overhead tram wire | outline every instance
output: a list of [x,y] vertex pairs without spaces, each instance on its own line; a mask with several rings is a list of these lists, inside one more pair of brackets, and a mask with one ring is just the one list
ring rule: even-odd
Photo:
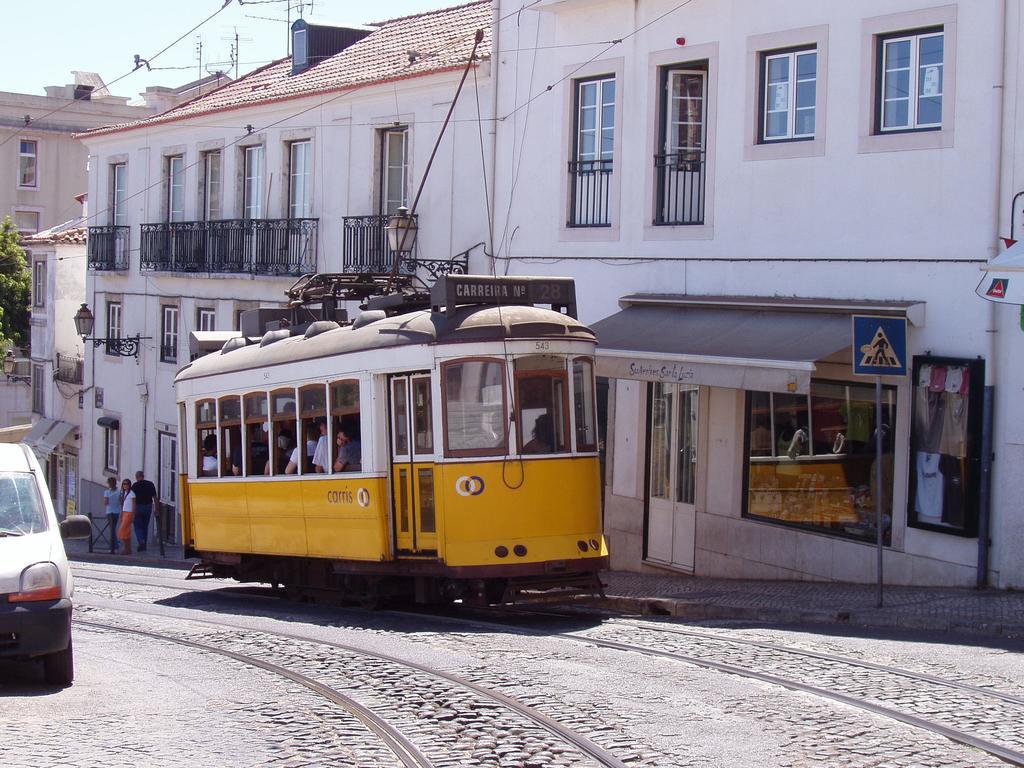
[[[151,62],[214,18],[226,9],[232,0],[224,0],[221,7],[156,53],[145,59],[139,58],[136,53],[137,62],[146,62],[147,70]],[[66,103],[38,117],[27,120],[24,125],[13,131],[0,142],[0,148],[23,132],[25,128],[65,109],[69,108],[75,101],[71,100]],[[107,89],[128,77],[143,67],[143,63],[137,63],[133,69],[110,82],[103,84]]]

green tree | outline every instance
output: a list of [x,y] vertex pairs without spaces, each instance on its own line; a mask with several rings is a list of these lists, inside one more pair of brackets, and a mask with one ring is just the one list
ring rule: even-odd
[[0,348],[5,348],[12,344],[22,347],[27,347],[30,339],[29,332],[29,308],[31,288],[31,277],[27,264],[24,251],[19,244],[20,236],[13,224],[10,217],[6,217],[0,225]]

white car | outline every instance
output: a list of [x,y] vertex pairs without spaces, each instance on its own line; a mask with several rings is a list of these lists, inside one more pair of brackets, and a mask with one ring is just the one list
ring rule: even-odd
[[73,584],[62,538],[88,538],[92,524],[87,517],[73,515],[58,524],[41,468],[29,447],[19,444],[0,444],[0,658],[42,659],[47,684],[65,686],[72,684],[74,673],[71,622]]

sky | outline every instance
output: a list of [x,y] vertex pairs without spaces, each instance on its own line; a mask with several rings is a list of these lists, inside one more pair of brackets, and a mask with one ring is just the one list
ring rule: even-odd
[[[152,58],[163,48],[223,6],[225,0],[0,0],[4,21],[4,39],[0,51],[0,90],[43,95],[45,86],[73,83],[72,70],[97,71],[107,84],[133,71],[135,54],[151,60],[152,71],[140,69],[111,86],[111,94],[136,98],[148,85],[178,86],[220,68],[226,71],[236,31],[239,37],[239,74],[286,55],[289,5],[292,21],[299,16],[298,5],[303,5],[302,16],[314,24],[362,24],[458,4],[465,0],[240,0],[232,0],[222,12],[162,54]],[[202,71],[197,49],[202,40]]]

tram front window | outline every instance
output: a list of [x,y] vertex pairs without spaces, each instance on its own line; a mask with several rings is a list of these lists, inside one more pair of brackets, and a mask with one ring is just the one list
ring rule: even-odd
[[486,456],[501,455],[506,451],[505,383],[504,362],[485,360],[467,360],[459,362],[446,363],[441,367],[444,386],[445,444],[447,456]]
[[537,355],[517,359],[515,363],[517,420],[520,449],[523,454],[546,454],[568,452],[568,447],[566,419],[567,378],[564,358],[545,355]]

